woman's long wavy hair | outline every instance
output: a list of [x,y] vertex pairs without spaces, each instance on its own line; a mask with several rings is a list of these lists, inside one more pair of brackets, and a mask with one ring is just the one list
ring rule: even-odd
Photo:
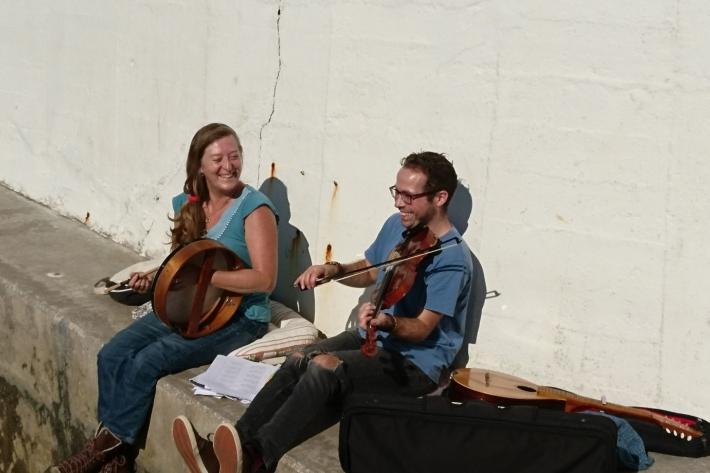
[[172,220],[174,226],[171,230],[171,242],[173,248],[186,244],[203,236],[206,229],[205,215],[202,207],[202,203],[209,200],[209,194],[204,175],[200,173],[201,161],[207,147],[215,141],[227,136],[235,136],[240,154],[242,154],[242,147],[238,136],[232,128],[220,123],[212,123],[203,127],[196,132],[191,142],[186,162],[186,179],[182,190],[189,196],[193,195],[198,198],[192,203],[189,198]]

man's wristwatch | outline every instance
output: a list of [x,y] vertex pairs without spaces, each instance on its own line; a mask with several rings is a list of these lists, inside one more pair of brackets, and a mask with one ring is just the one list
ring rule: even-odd
[[341,275],[343,272],[343,267],[339,262],[333,261],[328,261],[324,263],[327,265],[332,265],[337,267],[337,270],[334,276],[332,277],[337,277]]
[[398,319],[396,316],[392,315],[391,317],[393,322],[393,326],[387,331],[391,333],[394,332],[397,328],[398,323]]

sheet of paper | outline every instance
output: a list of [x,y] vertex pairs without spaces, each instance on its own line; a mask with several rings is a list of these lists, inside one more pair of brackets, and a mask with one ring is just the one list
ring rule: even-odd
[[201,387],[215,393],[237,398],[242,400],[251,401],[262,387],[268,381],[278,368],[272,365],[250,361],[237,357],[218,355],[206,371],[191,379],[192,382]]
[[223,396],[210,390],[208,390],[198,386],[194,386],[193,389],[193,394],[197,396],[210,396],[220,398],[224,397]]

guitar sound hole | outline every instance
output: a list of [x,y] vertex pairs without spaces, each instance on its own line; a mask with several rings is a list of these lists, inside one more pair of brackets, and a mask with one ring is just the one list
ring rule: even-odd
[[518,385],[517,388],[523,391],[534,393],[537,390],[531,387],[522,385]]

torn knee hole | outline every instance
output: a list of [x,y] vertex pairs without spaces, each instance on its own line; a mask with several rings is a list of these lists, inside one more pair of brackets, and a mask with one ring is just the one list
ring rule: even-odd
[[343,361],[334,355],[330,354],[319,354],[312,359],[312,362],[323,368],[334,371]]

